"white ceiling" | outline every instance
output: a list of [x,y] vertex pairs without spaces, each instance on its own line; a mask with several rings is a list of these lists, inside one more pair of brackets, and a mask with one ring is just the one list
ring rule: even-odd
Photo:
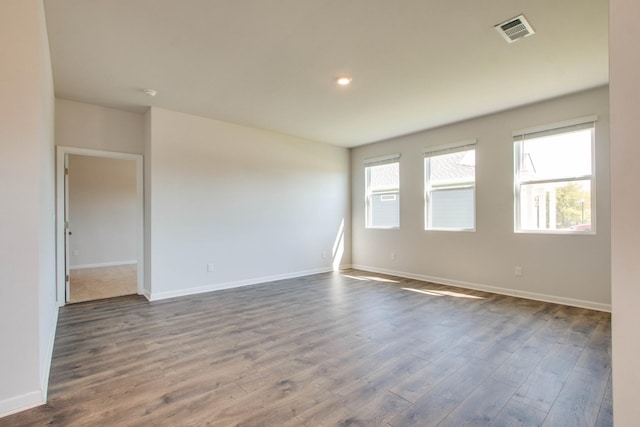
[[[608,0],[51,0],[44,0],[57,97],[142,112],[150,105],[349,147],[377,141],[601,85],[608,84]],[[523,12],[537,33],[510,45],[492,27]],[[353,84],[346,88],[336,87],[335,78],[342,73],[353,76]],[[156,98],[147,97],[141,90],[149,87],[158,91]]]

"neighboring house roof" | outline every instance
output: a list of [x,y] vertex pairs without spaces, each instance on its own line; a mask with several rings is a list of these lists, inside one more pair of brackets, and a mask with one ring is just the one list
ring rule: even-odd
[[392,163],[370,167],[370,175],[369,188],[373,191],[396,189],[399,187],[399,162]]
[[454,153],[431,157],[431,162],[430,175],[432,181],[455,181],[473,179],[475,175],[475,151],[463,151]]

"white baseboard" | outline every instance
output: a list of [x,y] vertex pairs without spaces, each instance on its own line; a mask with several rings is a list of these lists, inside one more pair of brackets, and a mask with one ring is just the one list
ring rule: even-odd
[[46,402],[43,398],[42,390],[35,390],[25,394],[0,401],[0,418],[45,404]]
[[145,296],[151,301],[156,301],[171,298],[209,292],[220,290],[233,288],[264,283],[280,280],[288,279],[307,276],[315,274],[324,273],[334,271],[329,267],[291,273],[247,279],[238,281],[213,284],[197,287],[182,289],[173,291],[157,292],[152,291],[150,295],[147,295],[145,290]]
[[41,365],[40,389],[29,392],[22,395],[16,396],[0,401],[0,418],[35,407],[45,404],[47,400],[48,390],[48,383],[57,327],[58,313],[58,305],[55,306],[52,322],[53,326],[50,334],[46,351],[47,357],[42,367]]
[[462,288],[483,291],[498,294],[517,297],[534,300],[559,304],[589,309],[606,312],[611,312],[611,305],[577,299],[563,297],[499,287],[442,278],[379,268],[360,265],[352,265],[353,269],[390,275],[440,284],[454,286]]
[[118,261],[102,263],[85,264],[79,265],[69,266],[69,270],[84,269],[90,268],[109,267],[113,266],[132,265],[137,264],[137,260],[130,260],[126,261]]

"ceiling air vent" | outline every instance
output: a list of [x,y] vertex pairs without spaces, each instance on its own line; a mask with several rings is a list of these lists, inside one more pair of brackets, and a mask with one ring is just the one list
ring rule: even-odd
[[518,40],[531,35],[535,32],[524,16],[523,14],[495,26],[496,30],[503,36],[508,43],[512,43]]

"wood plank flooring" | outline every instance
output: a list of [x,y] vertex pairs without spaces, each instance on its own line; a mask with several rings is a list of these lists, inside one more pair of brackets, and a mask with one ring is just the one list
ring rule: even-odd
[[133,295],[137,294],[137,265],[121,265],[102,267],[75,269],[70,270],[70,296],[69,303],[81,302],[109,298],[126,295]]
[[610,314],[600,312],[461,289],[351,270],[148,303],[143,297],[133,296],[65,306],[61,309],[51,371],[48,404],[0,419],[0,426],[58,425],[63,426],[383,426],[612,426]]

